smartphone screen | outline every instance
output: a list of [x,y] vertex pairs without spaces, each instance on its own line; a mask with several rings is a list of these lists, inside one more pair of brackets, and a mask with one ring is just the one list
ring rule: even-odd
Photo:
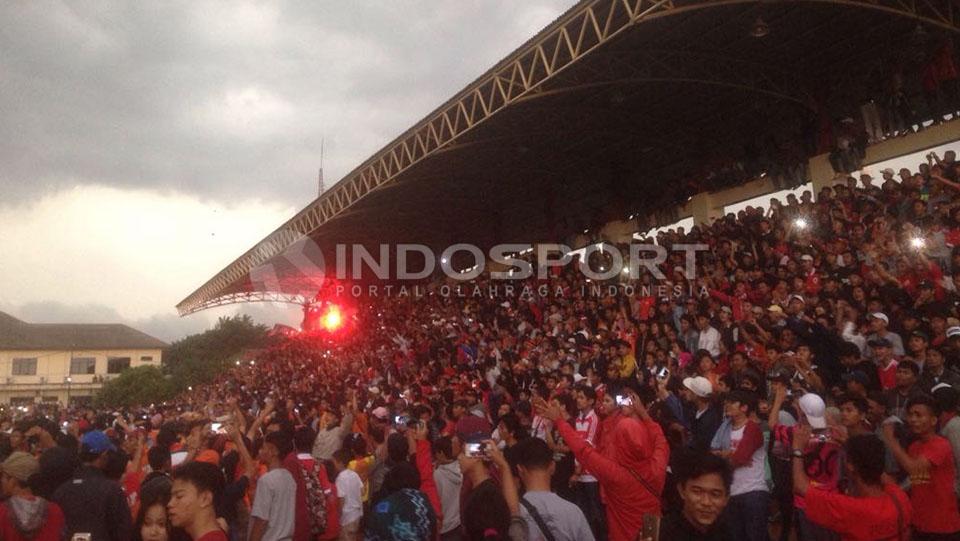
[[483,443],[478,442],[476,443],[467,443],[465,447],[465,452],[466,456],[473,458],[477,458],[485,456],[485,453],[483,447]]

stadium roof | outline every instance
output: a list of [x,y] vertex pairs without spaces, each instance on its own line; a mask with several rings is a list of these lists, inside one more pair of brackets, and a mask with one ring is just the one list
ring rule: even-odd
[[[801,130],[815,131],[815,104],[827,92],[865,96],[881,88],[881,56],[896,54],[909,66],[938,35],[960,32],[960,1],[948,0],[583,0],[484,74],[348,174],[329,190],[178,304],[181,315],[225,303],[267,299],[296,300],[295,291],[309,273],[288,254],[309,239],[332,261],[334,243],[420,243],[436,248],[463,241],[484,247],[500,242],[553,241],[606,222],[676,204],[686,198],[680,184],[717,156],[748,156],[779,132],[799,139]],[[760,38],[751,34],[761,19],[770,33]],[[265,268],[271,280],[258,279]],[[877,86],[865,90],[864,80]]]
[[165,348],[169,345],[160,340],[122,324],[34,324],[25,322],[0,311],[0,350],[112,350],[135,349],[160,349]]

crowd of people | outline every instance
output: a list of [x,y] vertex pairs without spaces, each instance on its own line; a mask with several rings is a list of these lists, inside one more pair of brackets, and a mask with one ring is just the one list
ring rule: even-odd
[[620,276],[602,284],[588,279],[575,265],[553,268],[546,279],[528,278],[508,295],[483,276],[466,285],[467,294],[442,294],[434,283],[421,294],[341,299],[355,308],[355,327],[340,335],[300,333],[237,363],[215,380],[169,402],[116,411],[26,406],[0,418],[0,540],[271,540],[525,540],[746,539],[853,540],[960,539],[960,190],[960,169],[952,151],[910,170],[847,178],[820,192],[727,216],[710,225],[659,234],[659,245],[702,243],[710,249],[696,253],[696,276],[687,275],[683,252],[672,252],[659,267],[666,279]]

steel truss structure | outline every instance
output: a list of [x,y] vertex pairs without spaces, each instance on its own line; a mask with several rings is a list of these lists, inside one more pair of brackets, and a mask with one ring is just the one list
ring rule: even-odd
[[290,294],[268,291],[246,291],[244,292],[230,293],[216,297],[205,303],[201,309],[211,308],[233,304],[253,302],[273,302],[277,303],[302,305],[309,304],[311,300],[305,296],[296,294]]
[[[300,302],[278,293],[230,290],[253,269],[274,257],[299,240],[312,234],[372,192],[386,186],[420,162],[443,151],[456,148],[457,140],[513,105],[564,92],[631,81],[670,81],[739,86],[803,104],[806,99],[799,83],[786,71],[762,66],[747,70],[746,61],[669,51],[643,51],[645,68],[629,62],[619,62],[613,53],[610,61],[615,70],[587,75],[580,74],[556,88],[546,88],[586,56],[594,56],[602,47],[638,24],[688,12],[741,4],[811,4],[846,6],[882,12],[953,32],[960,32],[960,0],[583,0],[497,65],[347,175],[333,187],[178,304],[177,309],[182,316],[213,306],[252,301]],[[689,67],[709,65],[709,69]]]

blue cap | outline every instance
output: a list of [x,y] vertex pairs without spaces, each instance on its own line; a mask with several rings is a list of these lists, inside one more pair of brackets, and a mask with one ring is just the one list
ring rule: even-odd
[[104,432],[100,431],[91,431],[84,434],[81,438],[82,451],[96,454],[100,454],[104,452],[116,450],[114,445]]

